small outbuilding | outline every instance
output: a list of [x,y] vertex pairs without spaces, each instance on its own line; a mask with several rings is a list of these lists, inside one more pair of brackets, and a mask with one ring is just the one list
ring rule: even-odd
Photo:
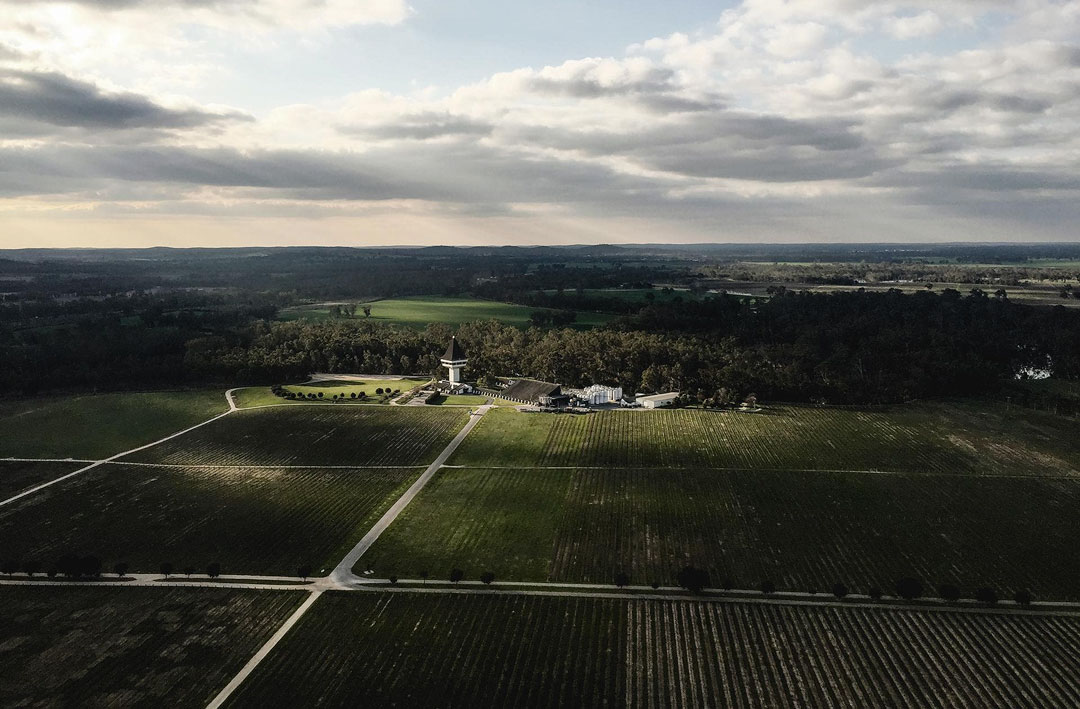
[[679,396],[679,392],[669,392],[650,396],[638,397],[637,402],[647,409],[653,409],[667,407],[673,405]]

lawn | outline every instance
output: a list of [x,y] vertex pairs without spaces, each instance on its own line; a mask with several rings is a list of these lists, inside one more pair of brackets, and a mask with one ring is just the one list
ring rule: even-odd
[[[531,326],[530,315],[537,308],[466,297],[416,296],[375,301],[366,304],[371,306],[371,320],[421,329],[434,322],[454,326],[467,322],[495,319],[506,324],[524,328]],[[279,318],[286,320],[304,319],[317,321],[328,319],[329,307],[324,305],[286,309],[280,312]],[[573,326],[577,328],[589,328],[603,325],[613,320],[615,316],[597,313],[579,312]],[[365,319],[360,309],[356,319]]]
[[635,583],[674,584],[675,573],[686,564],[706,569],[717,585],[726,577],[742,588],[756,588],[766,578],[783,590],[825,591],[838,581],[863,591],[873,586],[889,588],[896,579],[910,574],[933,586],[950,582],[971,593],[980,585],[992,585],[1005,595],[1026,588],[1042,599],[1079,599],[1080,557],[1075,556],[1075,511],[1080,503],[1080,481],[1063,479],[810,472],[643,469],[442,469],[357,565],[373,565],[380,576],[417,577],[422,570],[442,578],[455,566],[474,579],[487,570],[506,580],[611,583],[616,573],[627,572]]
[[[241,389],[234,393],[238,407],[243,408],[270,405],[307,403],[341,403],[333,401],[335,396],[350,404],[364,404],[387,403],[391,397],[377,394],[376,390],[407,392],[429,381],[424,378],[401,378],[403,379],[343,380],[334,380],[283,386],[285,390],[304,396],[311,394],[323,396],[314,400],[295,401],[275,396],[268,387],[250,387]],[[367,397],[361,401],[351,398],[351,395],[364,393]]]
[[89,707],[130,706],[205,707],[307,596],[303,593],[212,589],[0,587],[0,661],[4,678],[0,685],[0,705]]
[[1073,617],[1025,617],[860,607],[841,608],[754,604],[517,596],[328,593],[324,594],[231,698],[230,707],[361,705],[367,707],[454,706],[558,707],[562,706],[903,707],[1075,706],[1080,700],[1080,619]]
[[132,571],[154,573],[163,562],[171,562],[178,571],[190,566],[202,574],[210,563],[219,563],[223,573],[295,575],[299,566],[310,565],[318,576],[330,570],[419,475],[420,469],[170,468],[108,464],[0,508],[0,560],[37,561],[45,570],[65,553],[97,556],[109,570],[117,562],[129,562]]
[[83,463],[25,462],[0,461],[0,500],[4,500],[10,497],[33,487],[71,472],[87,465]]
[[146,444],[206,420],[228,409],[223,389],[144,393],[116,393],[41,398],[0,403],[0,457],[103,458]]
[[123,459],[134,461],[189,465],[215,465],[219,464],[257,466],[288,465],[310,466],[333,465],[356,467],[373,465],[406,466],[430,463],[464,425],[469,413],[463,409],[432,407],[366,407],[341,406],[296,406],[255,409],[233,413],[211,424]]
[[1075,421],[1047,414],[998,404],[967,403],[930,403],[871,410],[776,406],[755,414],[732,411],[664,410],[607,411],[585,415],[524,413],[503,408],[487,414],[449,461],[454,465],[480,466],[701,467],[786,470],[860,470],[1021,475],[1080,476],[1080,439],[1074,435]]

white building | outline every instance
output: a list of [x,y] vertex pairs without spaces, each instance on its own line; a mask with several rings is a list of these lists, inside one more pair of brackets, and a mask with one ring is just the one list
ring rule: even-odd
[[580,400],[590,405],[602,405],[619,403],[623,395],[622,387],[609,387],[601,385],[593,385],[583,390],[574,390],[570,392]]
[[670,392],[655,395],[640,397],[637,400],[645,409],[653,409],[666,407],[672,405],[679,395],[679,392]]
[[452,384],[462,384],[461,372],[467,363],[467,358],[464,350],[456,341],[456,337],[453,337],[448,347],[446,352],[440,360],[442,365],[448,368],[448,381]]

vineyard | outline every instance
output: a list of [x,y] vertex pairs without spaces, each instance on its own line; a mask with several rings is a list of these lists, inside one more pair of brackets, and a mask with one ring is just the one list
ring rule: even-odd
[[164,561],[172,563],[178,573],[190,565],[201,575],[209,563],[219,563],[224,573],[295,574],[299,566],[309,564],[316,573],[331,569],[421,472],[416,468],[384,469],[160,468],[108,464],[0,509],[0,560],[38,561],[45,569],[65,553],[97,556],[108,571],[115,562],[128,562],[132,571],[156,572]]
[[0,682],[0,706],[141,706],[204,707],[304,599],[305,594],[208,589],[0,587],[0,625],[3,629],[0,655],[4,681]]
[[0,500],[6,499],[27,489],[69,473],[85,465],[81,463],[27,462],[0,461]]
[[343,705],[384,706],[776,706],[929,707],[1076,706],[1080,701],[1080,619],[1075,617],[1017,616],[854,607],[807,607],[742,603],[677,602],[520,596],[326,593],[232,698],[231,707]]
[[256,466],[289,465],[404,466],[430,463],[465,424],[469,413],[463,410],[420,407],[319,407],[297,406],[235,412],[211,424],[138,453],[123,460],[189,465],[210,465],[223,464]]
[[1050,415],[994,405],[924,404],[873,411],[778,406],[757,414],[697,410],[613,411],[582,415],[539,415],[499,409],[486,416],[450,462],[462,465],[642,467],[703,467],[790,470],[876,470],[950,474],[1077,475],[1080,470],[1080,440],[1072,434],[1073,422]]
[[116,393],[30,399],[0,403],[0,457],[103,458],[140,446],[204,421],[228,409],[223,390],[135,393]]
[[826,592],[838,581],[864,592],[872,585],[889,589],[897,578],[913,575],[930,586],[951,583],[970,593],[980,585],[996,586],[1002,594],[1027,589],[1040,598],[1080,598],[1080,560],[1075,553],[1075,511],[1080,505],[1080,481],[1066,479],[862,474],[850,473],[698,470],[444,469],[359,562],[385,574],[414,577],[424,569],[441,578],[453,567],[464,569],[470,579],[488,570],[505,580],[611,583],[617,571],[628,573],[633,583],[673,583],[676,571],[688,563],[706,569],[717,584],[727,577],[740,587],[756,588],[766,578],[785,590]]

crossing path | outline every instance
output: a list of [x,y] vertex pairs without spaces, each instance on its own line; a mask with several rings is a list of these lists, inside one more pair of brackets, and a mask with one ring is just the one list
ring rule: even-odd
[[342,560],[331,573],[329,579],[336,585],[344,585],[357,579],[351,570],[364,553],[370,548],[387,527],[391,524],[445,463],[483,416],[491,409],[491,405],[484,405],[471,413],[469,420],[463,428],[413,484],[375,524],[372,528]]

